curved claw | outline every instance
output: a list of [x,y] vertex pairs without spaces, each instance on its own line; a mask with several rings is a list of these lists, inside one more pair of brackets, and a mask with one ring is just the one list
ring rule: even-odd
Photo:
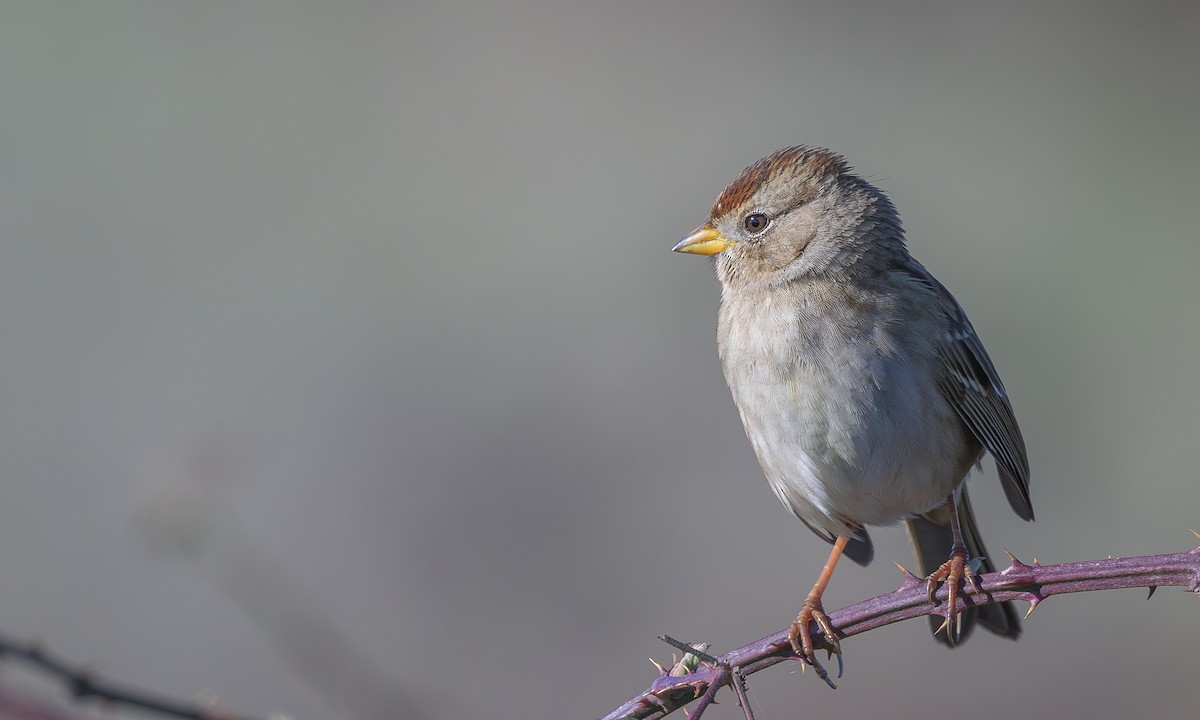
[[945,580],[948,593],[945,621],[934,634],[946,628],[948,642],[953,646],[960,628],[958,604],[959,582],[965,579],[976,594],[981,592],[975,571],[965,551],[956,545],[952,550],[950,558],[927,578],[927,588],[930,605],[936,605],[934,597],[939,581]]
[[836,689],[836,685],[830,678],[823,665],[817,660],[808,621],[814,621],[825,638],[826,649],[831,657],[836,655],[838,662],[838,679],[842,676],[844,668],[843,657],[837,635],[819,601],[806,600],[801,611],[789,630],[789,640],[795,654],[801,658],[806,665],[811,665],[818,676],[832,689]]

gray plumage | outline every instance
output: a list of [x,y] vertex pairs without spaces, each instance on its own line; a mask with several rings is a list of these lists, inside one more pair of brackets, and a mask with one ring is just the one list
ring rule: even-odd
[[[1027,453],[1006,392],[987,353],[958,302],[907,250],[899,217],[884,193],[853,173],[841,157],[826,150],[799,146],[782,150],[749,167],[718,198],[708,222],[675,249],[713,255],[722,291],[717,342],[724,373],[748,436],[773,492],[794,515],[828,542],[845,533],[852,537],[845,554],[865,565],[873,552],[865,527],[907,521],[923,574],[937,568],[950,551],[949,513],[939,512],[986,451],[995,458],[1008,500],[1019,517],[1032,521]],[[990,610],[983,625],[1012,638],[1020,631],[1011,605]],[[959,504],[960,520],[970,553],[985,553],[963,488]]]

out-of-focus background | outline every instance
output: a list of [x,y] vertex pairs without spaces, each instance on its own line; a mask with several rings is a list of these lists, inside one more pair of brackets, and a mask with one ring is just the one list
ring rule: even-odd
[[[663,632],[725,651],[786,626],[819,570],[828,548],[782,509],[763,481],[721,377],[713,339],[718,290],[707,261],[668,252],[745,164],[798,141],[838,149],[897,202],[915,254],[959,296],[1005,378],[1029,445],[1037,523],[1024,524],[1007,509],[990,463],[971,490],[991,552],[1050,562],[1189,549],[1200,520],[1200,457],[1197,453],[1200,153],[1200,5],[1193,3],[862,3],[508,2],[348,3],[5,2],[0,18],[0,632],[35,640],[107,677],[248,713],[303,718],[598,717],[645,687],[671,650],[653,638]],[[952,654],[933,643],[924,622],[906,622],[848,641],[841,690],[778,666],[751,679],[759,717],[925,717],[959,707],[978,719],[1010,716],[1000,696],[1089,717],[1182,716],[1193,697],[1200,605],[1186,591],[1167,589],[1057,597],[1032,617],[1019,644],[980,635]],[[825,599],[831,609],[896,588],[908,552],[899,529],[881,529],[873,567],[841,566]],[[4,666],[0,692],[68,708],[60,690]],[[710,717],[741,717],[730,696]]]

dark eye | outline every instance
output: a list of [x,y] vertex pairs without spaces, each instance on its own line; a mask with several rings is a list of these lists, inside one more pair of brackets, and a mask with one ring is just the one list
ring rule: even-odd
[[755,212],[746,216],[743,222],[745,230],[752,235],[756,235],[762,233],[770,225],[770,218],[765,213]]

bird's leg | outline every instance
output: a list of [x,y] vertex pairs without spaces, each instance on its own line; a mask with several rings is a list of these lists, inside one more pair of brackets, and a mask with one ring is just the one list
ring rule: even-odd
[[943,580],[947,583],[948,595],[945,621],[939,629],[946,628],[948,642],[953,646],[960,628],[958,620],[959,611],[957,605],[959,582],[965,578],[976,593],[980,591],[975,572],[972,567],[966,546],[963,540],[959,521],[955,494],[951,493],[947,502],[953,539],[949,559],[927,577],[927,590],[931,605],[935,605],[934,597],[939,581]]
[[828,674],[816,658],[809,626],[810,620],[815,621],[825,638],[830,653],[838,656],[839,670],[838,676],[841,677],[842,655],[836,633],[823,609],[821,599],[833,573],[837,563],[849,540],[849,535],[843,534],[838,536],[821,573],[817,581],[803,603],[801,610],[789,631],[789,639],[794,652],[812,666],[820,678],[832,687],[836,687],[829,678]]

